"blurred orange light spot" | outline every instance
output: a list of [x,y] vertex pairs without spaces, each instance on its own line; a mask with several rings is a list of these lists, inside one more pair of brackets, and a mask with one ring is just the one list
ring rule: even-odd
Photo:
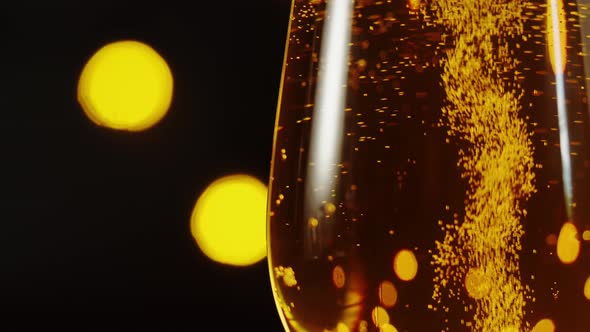
[[389,308],[393,307],[396,303],[398,294],[396,289],[394,285],[389,281],[382,281],[379,287],[379,297],[381,305],[385,307],[385,308]]
[[554,234],[550,234],[546,237],[545,241],[547,245],[551,246],[555,246],[557,243],[557,236]]
[[338,265],[339,266],[334,267],[333,271],[332,272],[332,279],[333,283],[336,288],[342,288],[345,284],[346,279],[345,274],[345,273],[342,267]]

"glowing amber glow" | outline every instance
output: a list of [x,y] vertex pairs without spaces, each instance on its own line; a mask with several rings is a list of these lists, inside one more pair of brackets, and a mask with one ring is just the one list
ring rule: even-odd
[[542,319],[536,324],[531,332],[554,332],[555,330],[555,326],[552,320],[548,319]]
[[421,0],[407,0],[408,8],[412,10],[418,10],[420,7]]
[[414,279],[417,273],[418,267],[418,263],[416,258],[413,252],[409,250],[405,249],[398,252],[394,257],[393,263],[393,267],[394,271],[400,280],[406,281],[410,281]]
[[390,318],[387,312],[383,307],[377,306],[372,310],[371,314],[372,320],[375,326],[380,327],[386,324],[389,324],[390,320]]
[[[435,302],[434,310],[448,311],[459,294],[464,294],[464,287],[476,301],[465,309],[473,318],[470,330],[480,332],[517,331],[523,325],[528,291],[520,276],[520,260],[521,240],[524,230],[521,219],[526,214],[521,205],[535,192],[533,148],[529,128],[520,114],[522,107],[521,97],[525,94],[517,80],[507,80],[503,78],[516,76],[518,65],[522,61],[513,56],[511,38],[523,35],[524,28],[522,14],[526,9],[526,1],[437,0],[433,2],[436,23],[446,28],[454,42],[443,61],[442,85],[446,94],[447,104],[444,108],[441,123],[447,130],[450,142],[456,142],[459,150],[457,163],[468,187],[463,208],[456,210],[456,217],[443,225],[444,239],[436,242],[437,252],[432,256],[435,270],[433,298]],[[490,279],[489,287],[481,287],[480,279]],[[468,273],[473,267],[485,272],[485,276],[475,272]],[[510,298],[510,305],[506,305],[506,298]]]
[[387,308],[391,308],[397,303],[397,299],[398,295],[397,290],[393,284],[389,281],[382,281],[379,287],[379,297],[380,303],[383,307]]
[[590,278],[589,276],[585,283],[584,288],[584,295],[586,298],[586,299],[590,300]]
[[341,266],[337,266],[333,269],[332,274],[332,279],[333,283],[336,288],[342,288],[345,284],[346,279],[344,270]]
[[149,128],[162,119],[169,109],[173,93],[173,78],[170,70],[164,59],[151,47],[136,41],[121,41],[106,45],[100,49],[92,56],[83,69],[78,84],[78,100],[87,116],[98,125],[120,130],[139,131]]
[[582,237],[584,241],[590,241],[590,230],[585,230],[583,233]]
[[317,218],[312,217],[307,221],[309,222],[309,226],[312,228],[316,228],[319,224],[319,222]]
[[557,255],[561,262],[565,264],[570,264],[575,262],[579,256],[581,243],[578,237],[578,232],[576,226],[570,222],[566,222],[562,227],[557,242]]
[[555,246],[557,243],[557,236],[554,234],[550,234],[546,236],[545,241],[547,245],[551,246]]
[[503,332],[520,332],[519,329],[513,326],[509,326],[504,328],[500,331]]
[[389,324],[383,324],[380,328],[380,332],[398,332],[398,331],[393,325]]
[[341,322],[337,324],[336,328],[336,332],[350,332],[350,331],[349,327],[345,324]]
[[336,210],[336,206],[334,204],[330,203],[326,203],[323,208],[326,215],[331,216]]
[[263,259],[266,255],[266,212],[267,188],[262,182],[251,176],[239,174],[223,177],[210,184],[200,196],[193,210],[190,226],[192,234],[203,253],[213,260],[220,263],[239,266],[251,265]]
[[[563,0],[548,0],[547,7],[546,25],[547,27],[547,44],[550,62],[554,73],[565,71],[567,51],[567,40],[566,13],[564,9]],[[556,34],[559,34],[559,45],[556,45]],[[561,68],[557,68],[557,57],[561,58],[560,59],[559,63]],[[558,27],[553,24],[554,20],[559,22]],[[556,13],[553,9],[554,4],[557,9]]]

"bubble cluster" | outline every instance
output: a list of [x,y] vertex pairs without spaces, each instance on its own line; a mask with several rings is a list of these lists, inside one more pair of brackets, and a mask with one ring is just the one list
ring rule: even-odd
[[[437,0],[432,3],[435,21],[446,29],[453,45],[447,52],[443,65],[442,79],[447,99],[441,124],[447,128],[448,136],[456,141],[459,148],[458,166],[467,187],[462,220],[442,227],[446,233],[444,240],[437,242],[433,260],[435,270],[433,298],[438,308],[447,311],[457,307],[470,313],[473,321],[464,323],[473,331],[489,332],[513,330],[518,331],[525,325],[524,320],[527,290],[521,279],[519,269],[519,253],[521,249],[521,238],[524,232],[521,220],[526,214],[521,204],[535,191],[533,149],[527,124],[520,116],[523,91],[517,80],[504,79],[516,74],[518,63],[511,49],[523,31],[524,1]],[[448,303],[448,301],[463,302],[463,307]]]
[[295,277],[295,273],[292,267],[287,267],[279,266],[274,269],[276,279],[281,278],[283,278],[282,279],[284,283],[287,287],[293,287],[297,285],[297,281]]

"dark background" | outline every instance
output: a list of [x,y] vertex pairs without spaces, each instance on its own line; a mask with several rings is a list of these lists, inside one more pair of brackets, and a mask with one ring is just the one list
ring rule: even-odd
[[[200,252],[189,232],[189,215],[200,192],[214,179],[235,172],[252,174],[267,183],[270,162],[275,112],[290,5],[289,0],[162,2],[155,5],[126,1],[70,3],[51,2],[0,9],[1,112],[0,149],[2,166],[0,232],[0,331],[29,329],[158,331],[281,331],[281,326],[270,291],[266,260],[250,267],[236,268],[214,263]],[[129,133],[100,128],[88,120],[76,100],[77,79],[87,59],[104,44],[124,39],[135,39],[151,45],[167,60],[175,79],[174,99],[169,114],[158,124],[145,132]]]

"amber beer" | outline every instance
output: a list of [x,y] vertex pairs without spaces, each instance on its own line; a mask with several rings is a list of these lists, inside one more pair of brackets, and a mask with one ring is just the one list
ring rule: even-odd
[[277,117],[270,183],[268,219],[270,279],[279,314],[287,331],[369,331],[580,332],[590,330],[590,136],[588,97],[588,8],[583,2],[499,0],[364,1],[334,0],[293,0]]

